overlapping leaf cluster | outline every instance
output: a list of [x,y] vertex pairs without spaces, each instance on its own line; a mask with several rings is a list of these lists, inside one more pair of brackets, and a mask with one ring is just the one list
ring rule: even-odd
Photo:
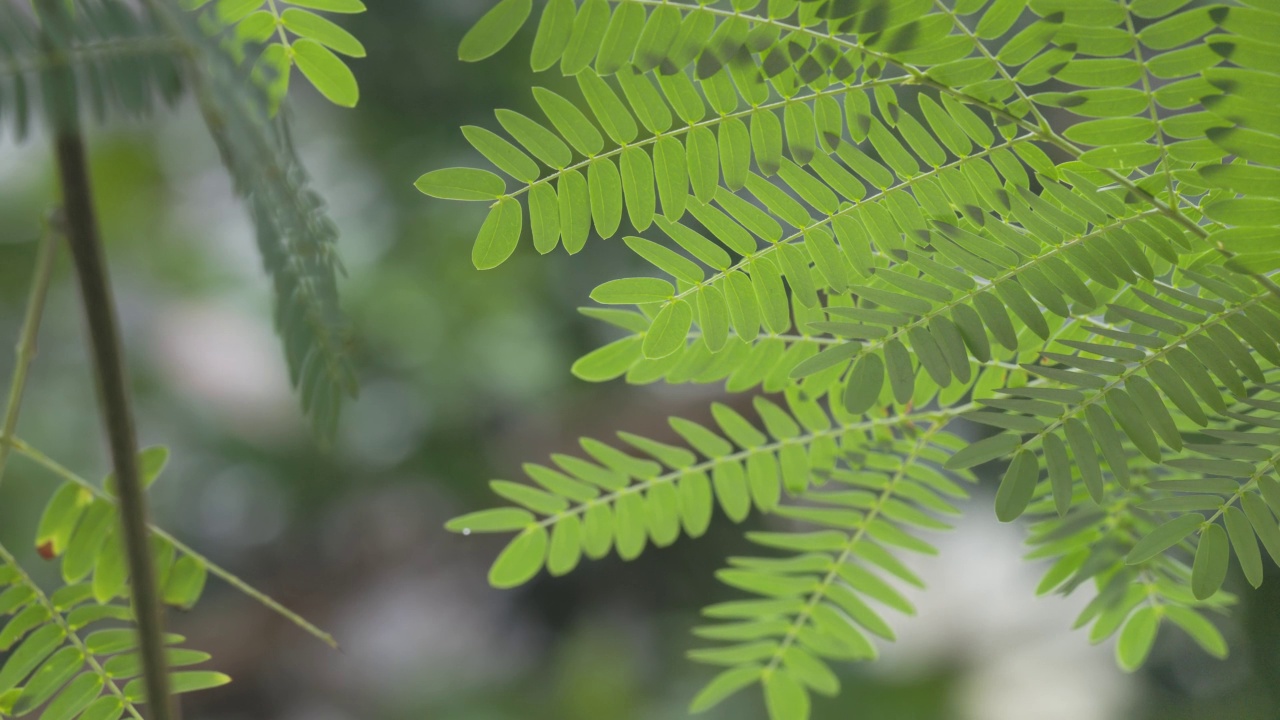
[[44,93],[51,89],[40,81],[58,62],[69,65],[75,74],[81,103],[99,119],[113,112],[135,117],[149,114],[158,99],[172,103],[185,88],[174,40],[151,15],[139,12],[119,0],[86,0],[76,3],[77,13],[71,14],[67,3],[40,4],[46,21],[38,26],[28,4],[13,2],[0,3],[0,125],[9,125],[18,140],[25,137]]
[[[495,586],[519,585],[544,567],[558,575],[615,547],[622,558],[705,530],[714,500],[736,522],[754,508],[778,517],[780,530],[751,537],[782,555],[732,559],[719,578],[754,597],[706,609],[716,623],[695,632],[723,644],[690,655],[727,668],[693,702],[697,711],[757,682],[774,719],[807,718],[811,692],[833,694],[839,682],[830,662],[873,657],[867,634],[892,637],[879,608],[911,611],[891,583],[917,581],[897,555],[932,551],[916,531],[937,528],[962,492],[952,479],[987,461],[1006,464],[995,502],[1000,520],[1032,515],[1032,557],[1055,559],[1040,590],[1097,592],[1079,620],[1095,642],[1119,632],[1118,661],[1129,670],[1141,665],[1166,619],[1219,656],[1227,647],[1206,614],[1231,604],[1222,586],[1233,557],[1254,586],[1263,578],[1262,548],[1279,560],[1280,288],[1271,277],[1280,267],[1280,118],[1266,100],[1280,90],[1280,13],[1267,3],[1191,5],[1184,0],[741,0],[691,3],[660,0],[547,0],[535,25],[531,65],[572,79],[532,90],[541,118],[499,109],[494,127],[464,127],[466,140],[499,171],[457,167],[426,173],[417,184],[429,196],[491,203],[472,254],[478,268],[499,266],[527,236],[537,252],[579,252],[591,238],[618,237],[655,272],[597,286],[586,313],[618,328],[622,336],[578,361],[573,372],[589,381],[724,383],[728,392],[764,391],[755,401],[759,424],[717,404],[717,430],[673,419],[682,447],[624,435],[626,449],[584,440],[585,457],[553,456],[554,467],[526,466],[532,484],[495,481],[494,489],[514,506],[464,516],[449,525],[459,531],[516,531],[491,572]],[[532,15],[531,0],[501,0],[462,39],[461,58],[481,60],[505,47]],[[989,428],[969,445],[956,433]]]
[[[65,584],[52,594],[46,594],[21,567],[6,557],[0,564],[0,653],[8,654],[0,667],[0,717],[38,717],[44,720],[115,720],[123,716],[140,717],[137,706],[145,702],[133,612],[129,600],[128,574],[122,540],[118,536],[119,517],[110,493],[112,481],[109,477],[104,488],[96,491],[78,482],[66,481],[52,497],[41,520],[36,543],[44,558],[61,558],[61,575]],[[166,603],[179,608],[192,608],[202,594],[208,569],[203,559],[179,552],[170,541],[153,535],[153,550],[158,583]],[[226,675],[208,670],[178,670],[171,675],[174,692],[190,692],[219,686],[231,681]],[[211,658],[207,653],[178,647],[184,640],[180,635],[168,635],[168,663],[173,669],[200,665]],[[157,447],[143,451],[139,457],[145,484],[154,483],[165,464],[168,450]]]
[[365,58],[366,50],[358,39],[333,21],[313,11],[341,14],[362,13],[366,8],[361,0],[283,0],[278,4],[273,0],[185,0],[181,5],[190,10],[202,10],[201,21],[211,33],[224,36],[227,48],[238,61],[254,55],[258,76],[267,83],[274,102],[279,102],[287,95],[292,68],[296,67],[331,103],[353,108],[360,98],[357,81],[341,55],[353,58]]
[[[320,89],[341,104],[355,104],[356,90],[349,69],[328,69],[328,60],[306,61],[301,56],[329,53],[324,44],[354,55],[363,54],[358,42],[301,7],[340,12],[359,12],[364,6],[355,1],[316,0],[285,11],[270,28],[285,42],[297,35],[279,68],[280,52],[265,49],[254,66],[242,62],[250,37],[238,32],[261,3],[217,3],[196,16],[164,3],[145,3],[142,8],[115,0],[90,0],[74,3],[39,3],[40,19],[20,3],[0,2],[0,121],[8,121],[21,139],[41,103],[77,101],[101,117],[111,113],[141,116],[149,113],[159,99],[170,103],[191,87],[238,190],[249,206],[265,267],[275,283],[277,321],[293,383],[300,391],[302,404],[323,437],[333,436],[344,398],[357,392],[347,350],[349,331],[339,305],[337,287],[341,264],[336,248],[337,230],[292,145],[285,116],[277,114],[293,61],[305,72],[315,68],[330,84]],[[41,82],[63,64],[75,71],[77,98],[47,97],[54,84]],[[220,22],[236,18],[241,23],[230,28]]]

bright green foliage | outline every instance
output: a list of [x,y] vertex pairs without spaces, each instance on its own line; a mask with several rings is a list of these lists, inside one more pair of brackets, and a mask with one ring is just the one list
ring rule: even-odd
[[[64,586],[47,596],[19,566],[0,562],[0,653],[10,653],[0,668],[0,717],[81,718],[116,718],[137,712],[132,704],[144,702],[139,677],[142,673],[129,598],[129,586],[118,514],[106,491],[93,492],[80,483],[67,481],[54,493],[42,516],[35,543],[45,559],[60,558]],[[152,547],[157,583],[167,604],[187,610],[194,606],[203,590],[209,568],[202,559],[180,553],[164,537],[152,536]],[[168,657],[175,694],[226,685],[231,679],[221,673],[182,669],[209,661],[209,654],[176,647],[185,639],[170,634]],[[169,455],[165,447],[144,449],[138,456],[145,485],[155,482]]]
[[[109,113],[135,117],[149,115],[158,100],[170,105],[180,97],[184,87],[179,59],[165,40],[167,34],[157,18],[127,10],[116,0],[82,0],[83,15],[94,18],[94,22],[71,22],[62,3],[42,4],[41,8],[52,16],[45,26],[78,74],[82,107],[101,121]],[[41,45],[40,37],[22,3],[0,3],[0,131],[7,125],[20,141],[40,118],[32,116],[39,109],[42,87],[34,69],[46,66],[51,52]]]
[[[63,61],[75,72],[79,105],[101,118],[114,111],[136,116],[151,112],[157,98],[173,103],[191,83],[210,131],[254,222],[265,267],[274,281],[277,301],[277,328],[282,338],[291,378],[322,437],[333,435],[344,398],[356,392],[356,382],[347,357],[348,328],[338,303],[336,278],[341,264],[336,251],[337,230],[292,147],[285,118],[277,112],[282,95],[250,78],[268,79],[241,62],[232,32],[209,19],[254,11],[261,3],[220,0],[195,16],[164,2],[146,2],[141,9],[117,0],[85,0],[82,13],[68,13],[69,3],[40,3],[38,19],[16,11],[13,3],[0,3],[0,123],[13,127],[20,139],[34,120],[33,113],[43,106],[76,99],[41,95],[61,85],[43,81]],[[356,90],[349,72],[323,45],[355,50],[313,20],[300,20],[304,9],[347,13],[364,10],[359,0],[300,0],[283,13],[303,39],[292,42],[290,56],[299,55],[299,68],[311,68],[328,80],[320,89],[336,99],[354,101]]]
[[[93,587],[87,583],[70,584],[46,596],[23,571],[12,565],[0,564],[0,652],[10,653],[0,668],[0,717],[56,718],[60,720],[117,718],[138,712],[132,705],[143,701],[140,680],[133,679],[141,674],[136,632],[128,624],[134,619],[129,604],[95,601]],[[167,635],[168,657],[175,694],[226,685],[231,679],[221,673],[184,669],[208,661],[209,654],[177,647],[185,640],[181,635]]]
[[[580,96],[533,89],[545,120],[500,110],[493,129],[467,128],[466,139],[509,180],[465,170],[429,172],[424,193],[489,200],[495,214],[525,207],[538,253],[618,235],[653,271],[600,284],[584,312],[613,326],[616,339],[578,361],[573,372],[587,381],[723,383],[728,392],[762,392],[785,398],[785,405],[755,397],[756,421],[717,405],[715,429],[673,419],[679,447],[622,434],[626,449],[584,440],[587,457],[553,456],[554,467],[526,466],[532,484],[493,483],[511,506],[451,522],[454,531],[518,532],[490,579],[503,588],[616,550],[624,558],[705,530],[716,505],[733,522],[756,510],[787,520],[749,539],[775,552],[765,558],[732,558],[719,579],[751,597],[706,609],[714,623],[694,631],[717,646],[693,651],[693,659],[725,668],[692,703],[696,712],[756,683],[774,720],[807,718],[811,693],[838,693],[833,661],[869,659],[893,631],[871,604],[911,613],[894,584],[916,582],[897,554],[934,551],[915,532],[939,527],[970,468],[1000,462],[996,509],[1001,521],[1030,516],[1032,557],[1054,559],[1040,591],[1095,593],[1079,621],[1095,643],[1118,633],[1117,663],[1132,671],[1147,658],[1161,629],[1176,625],[1214,656],[1226,655],[1225,642],[1204,613],[1231,604],[1223,583],[1233,562],[1254,586],[1263,581],[1263,552],[1280,562],[1280,288],[1272,277],[1280,268],[1280,125],[1268,99],[1280,91],[1280,13],[1268,4],[1031,0],[757,1],[549,0],[539,13],[512,0],[497,5],[464,44],[468,60],[497,53],[526,16],[536,19],[531,66],[573,77]],[[521,222],[486,223],[476,247],[513,249],[524,241]]]
[[223,37],[225,46],[238,61],[256,55],[256,70],[268,78],[272,101],[279,102],[288,93],[291,71],[295,67],[330,101],[343,107],[355,107],[359,94],[355,77],[341,56],[364,58],[367,52],[358,39],[330,19],[317,13],[347,14],[364,12],[366,8],[361,0],[205,0],[183,0],[181,5],[189,10],[200,11],[201,23],[209,32]]

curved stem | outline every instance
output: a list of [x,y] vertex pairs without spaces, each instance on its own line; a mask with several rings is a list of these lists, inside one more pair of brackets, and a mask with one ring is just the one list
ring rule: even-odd
[[[162,538],[172,544],[177,551],[194,559],[202,565],[212,574],[332,648],[338,649],[339,645],[334,637],[229,571],[212,561],[160,527],[149,525],[149,530],[154,536]],[[116,505],[119,501],[102,489],[51,458],[19,437],[13,436],[0,437],[0,443],[6,446],[11,445],[16,452],[48,470],[64,481],[74,483],[101,500]]]
[[37,338],[51,278],[53,261],[57,251],[56,232],[51,222],[39,242],[36,263],[20,336],[16,351],[16,362],[12,377],[3,426],[0,430],[0,481],[3,476],[11,448],[8,440],[16,429],[29,368],[36,354]]

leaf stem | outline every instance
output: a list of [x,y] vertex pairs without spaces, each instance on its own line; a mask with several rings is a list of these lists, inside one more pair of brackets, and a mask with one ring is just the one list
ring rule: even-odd
[[30,366],[37,352],[37,338],[52,274],[53,261],[57,251],[57,232],[50,221],[38,243],[36,260],[22,328],[16,351],[16,362],[12,377],[3,426],[0,430],[0,481],[3,476],[11,448],[6,439],[12,436],[16,429]]
[[[204,556],[163,529],[152,524],[148,528],[152,534],[171,543],[177,551],[189,556],[204,566],[210,573],[289,621],[302,630],[335,649],[340,649],[334,637],[229,571]],[[114,504],[118,503],[116,498],[106,493],[102,489],[51,458],[19,437],[5,436],[0,438],[0,443],[11,446],[20,454],[45,468],[64,481],[75,483],[99,499]]]

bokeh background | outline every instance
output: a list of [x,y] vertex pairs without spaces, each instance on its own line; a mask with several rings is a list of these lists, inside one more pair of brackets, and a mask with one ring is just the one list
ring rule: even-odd
[[[564,81],[530,74],[526,61],[531,31],[485,64],[457,63],[457,40],[490,3],[471,0],[381,0],[345,23],[371,51],[354,65],[364,93],[357,111],[335,110],[297,82],[292,112],[300,151],[333,209],[349,274],[342,286],[363,392],[346,413],[335,448],[320,451],[298,414],[271,324],[271,299],[247,218],[189,101],[143,124],[108,124],[92,131],[93,171],[127,343],[143,444],[167,444],[174,458],[153,495],[157,522],[337,636],[344,649],[332,651],[215,579],[198,609],[169,621],[235,679],[232,685],[186,698],[183,715],[194,720],[674,720],[714,670],[684,660],[699,607],[732,594],[710,578],[725,556],[745,549],[740,530],[720,517],[706,538],[647,553],[633,564],[607,559],[511,592],[490,590],[484,576],[501,538],[451,536],[441,528],[448,517],[492,504],[486,480],[518,476],[520,464],[576,447],[576,437],[628,430],[663,438],[668,415],[702,418],[720,387],[585,385],[568,374],[572,360],[612,337],[574,311],[597,282],[626,274],[634,261],[616,242],[592,241],[581,255],[538,257],[526,244],[500,270],[476,272],[468,256],[485,208],[429,200],[411,187],[421,172],[475,161],[458,128],[464,124],[494,125],[495,106],[536,112],[528,87]],[[1163,633],[1147,669],[1131,677],[1115,669],[1110,644],[1093,647],[1069,625],[1088,596],[1034,598],[1040,567],[1021,561],[1023,530],[996,523],[983,485],[937,557],[915,564],[931,589],[914,595],[920,614],[894,622],[899,638],[876,664],[843,668],[843,695],[815,701],[815,717],[880,720],[1273,720],[1280,715],[1280,573],[1273,567],[1261,592],[1242,592],[1239,610],[1221,624],[1234,649],[1228,661],[1213,661],[1172,628]],[[65,255],[60,260],[19,434],[88,478],[106,473],[74,286]],[[16,338],[41,221],[55,200],[48,140],[37,133],[22,141],[0,134],[0,344]],[[0,538],[49,581],[54,569],[35,558],[30,539],[55,479],[23,458],[13,458],[0,499]],[[708,716],[752,720],[764,717],[758,694],[750,690]],[[0,371],[7,378],[13,359],[4,353]]]

